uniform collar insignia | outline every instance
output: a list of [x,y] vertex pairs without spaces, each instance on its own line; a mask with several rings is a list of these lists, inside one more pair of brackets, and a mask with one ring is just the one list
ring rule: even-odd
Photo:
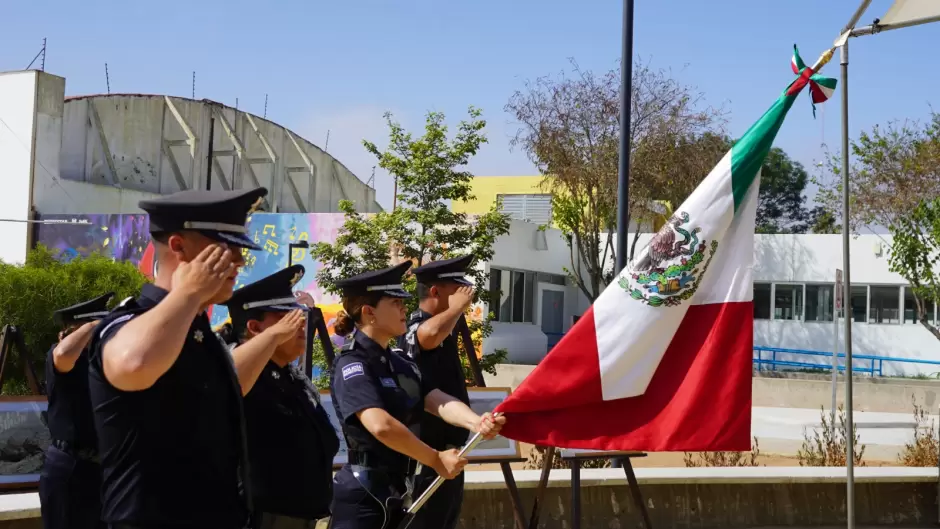
[[194,331],[193,336],[194,340],[198,343],[202,343],[204,338],[204,335],[202,331],[198,329]]

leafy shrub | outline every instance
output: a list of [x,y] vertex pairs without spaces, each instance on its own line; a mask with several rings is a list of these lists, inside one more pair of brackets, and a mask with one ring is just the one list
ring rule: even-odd
[[[330,374],[331,366],[328,364],[324,350],[318,337],[314,338],[312,346],[312,364],[315,370],[319,368],[319,373],[315,374],[311,380],[318,389],[330,390]],[[339,354],[339,351],[331,341],[334,352],[334,357]]]
[[763,466],[758,463],[760,453],[758,439],[754,436],[752,446],[750,452],[737,452],[729,451],[707,452],[692,453],[686,452],[684,456],[684,462],[686,467],[754,467]]
[[[847,455],[847,433],[846,414],[841,404],[837,411],[837,425],[832,421],[830,415],[821,406],[821,431],[814,430],[812,436],[804,430],[804,442],[797,455],[800,466],[811,466],[818,467],[833,466],[838,467],[846,465]],[[857,429],[853,426],[854,449],[853,458],[855,466],[864,466],[863,457],[866,446],[860,444]]]
[[[10,324],[18,327],[24,340],[26,348],[40,379],[43,378],[45,358],[50,347],[57,341],[59,329],[53,321],[52,313],[56,310],[96,297],[110,291],[115,291],[114,303],[138,294],[146,279],[132,263],[120,262],[98,255],[83,258],[79,257],[67,262],[60,262],[49,249],[40,246],[29,252],[24,265],[14,265],[0,262],[0,326]],[[3,388],[4,394],[20,394],[27,390],[22,373],[22,365],[18,355],[13,355],[8,366],[8,379]]]
[[907,444],[898,457],[899,465],[915,467],[931,467],[936,468],[938,464],[938,450],[940,450],[940,441],[937,434],[935,421],[932,419],[928,420],[929,415],[925,412],[924,408],[914,403],[914,415],[915,421],[913,441]]

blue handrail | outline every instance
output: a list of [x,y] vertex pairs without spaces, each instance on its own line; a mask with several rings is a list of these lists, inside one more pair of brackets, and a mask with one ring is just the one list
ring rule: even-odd
[[[762,371],[765,365],[775,372],[778,366],[793,367],[826,370],[832,370],[831,361],[834,353],[820,351],[754,346],[753,350],[756,356],[752,360],[758,371]],[[892,362],[940,366],[940,361],[912,358],[857,354],[853,354],[853,372],[868,373],[872,376],[883,376],[884,362]],[[825,357],[831,359],[828,363],[817,363],[788,360],[777,360],[777,353],[804,356]],[[868,366],[854,366],[854,360],[868,361]],[[838,370],[843,371],[847,368],[843,365],[838,365]],[[837,357],[845,359],[845,353],[839,353]],[[765,358],[763,353],[770,353],[770,358]]]

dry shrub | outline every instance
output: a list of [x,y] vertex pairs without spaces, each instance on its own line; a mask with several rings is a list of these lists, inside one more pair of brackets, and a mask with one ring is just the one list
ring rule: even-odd
[[717,452],[700,452],[696,453],[686,452],[684,458],[685,467],[754,467],[763,466],[758,463],[760,453],[758,439],[754,436],[752,446],[750,452],[719,451]]
[[929,418],[923,407],[913,402],[915,423],[913,441],[905,445],[904,449],[897,458],[900,465],[915,467],[938,467],[938,451],[940,451],[940,440],[937,433],[935,421]]
[[[837,424],[832,421],[830,415],[821,406],[821,432],[814,429],[812,435],[804,429],[804,442],[797,455],[800,466],[823,467],[835,467],[846,466],[847,446],[847,435],[846,414],[841,404],[837,411]],[[855,466],[866,466],[862,460],[866,446],[860,444],[857,429],[853,425],[854,451],[853,457]]]

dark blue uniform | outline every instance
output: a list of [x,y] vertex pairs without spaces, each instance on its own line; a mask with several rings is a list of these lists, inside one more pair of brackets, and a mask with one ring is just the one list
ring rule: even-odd
[[277,518],[287,517],[297,519],[294,526],[314,528],[317,519],[329,517],[332,494],[332,462],[339,449],[339,441],[327,415],[320,402],[317,390],[295,365],[279,366],[272,361],[268,363],[258,380],[245,398],[245,413],[248,430],[249,454],[254,505],[260,516],[263,528],[278,526]]
[[[339,440],[327,414],[321,405],[318,391],[300,369],[290,364],[280,366],[273,359],[266,366],[244,400],[252,489],[255,509],[259,514],[262,529],[299,528],[313,528],[317,520],[329,516],[332,493],[333,460],[339,449]],[[292,288],[303,275],[304,267],[293,265],[237,290],[226,304],[230,311],[233,332],[237,335],[243,334],[248,320],[264,318],[264,312],[286,312],[307,307],[294,301]]]
[[[182,349],[174,364],[149,389],[127,392],[114,387],[105,377],[102,361],[103,348],[129,321],[154,308],[167,296],[168,291],[148,283],[134,303],[115,311],[100,323],[90,346],[89,386],[103,468],[102,518],[114,528],[242,529],[249,522],[251,493],[241,390],[228,348],[211,329],[207,312],[202,312],[190,323]],[[268,191],[261,189],[230,191],[187,191],[138,203],[150,215],[150,232],[165,235],[182,232],[197,232],[233,247],[259,249],[246,234],[245,223],[248,214],[261,202]]]
[[[408,357],[417,363],[421,372],[433,379],[441,391],[458,399],[469,406],[469,400],[464,371],[460,360],[456,329],[437,347],[430,350],[421,349],[416,330],[425,321],[431,318],[432,314],[419,309],[409,316],[407,333],[399,339],[399,346]],[[408,529],[454,529],[458,524],[463,498],[464,472],[453,479],[444,481],[416,515]],[[469,286],[473,283],[463,277],[472,260],[472,255],[445,260],[430,262],[411,271],[422,284],[450,283]],[[431,414],[424,414],[421,423],[421,440],[438,451],[462,447],[468,440],[468,431],[451,425]],[[415,489],[419,493],[429,486],[438,475],[432,468],[423,467],[416,480]]]
[[[436,348],[428,351],[420,350],[416,334],[419,325],[432,315],[422,310],[417,310],[409,316],[407,334],[400,339],[402,351],[416,362],[422,374],[432,377],[439,390],[469,405],[469,398],[463,371],[458,352],[456,333],[452,333]],[[463,496],[464,472],[453,479],[445,480],[419,511],[408,529],[453,529],[458,524]],[[467,441],[469,432],[465,429],[456,427],[429,413],[422,414],[420,428],[420,439],[436,450],[441,451],[462,447]],[[415,490],[420,493],[437,478],[437,473],[429,467],[422,467],[415,483]]]
[[104,376],[101,355],[104,345],[131,319],[154,307],[167,295],[167,291],[147,283],[133,309],[116,311],[99,325],[100,332],[93,342],[89,381],[103,468],[103,520],[115,526],[240,529],[245,527],[249,513],[240,478],[243,445],[242,396],[229,351],[212,330],[207,314],[203,312],[191,324],[183,349],[176,362],[152,387],[141,391],[126,392],[113,387]]
[[[46,452],[40,478],[39,490],[43,523],[45,529],[86,529],[102,527],[100,498],[101,468],[97,454],[97,443],[88,386],[88,351],[82,352],[69,372],[59,372],[55,367],[53,355],[55,344],[47,353],[45,370],[48,401],[47,421],[52,441]],[[98,298],[56,312],[55,318],[61,326],[84,324],[107,315],[107,303],[113,296],[112,292]]]
[[394,528],[401,518],[404,498],[410,493],[408,479],[413,467],[409,458],[388,448],[373,436],[361,423],[355,413],[371,408],[382,408],[418,435],[421,418],[424,414],[424,398],[434,388],[429,380],[421,376],[417,366],[387,348],[376,343],[363,333],[356,331],[345,344],[333,367],[331,384],[332,396],[337,415],[341,421],[348,448],[349,462],[334,476],[334,495],[331,529],[371,529]]

